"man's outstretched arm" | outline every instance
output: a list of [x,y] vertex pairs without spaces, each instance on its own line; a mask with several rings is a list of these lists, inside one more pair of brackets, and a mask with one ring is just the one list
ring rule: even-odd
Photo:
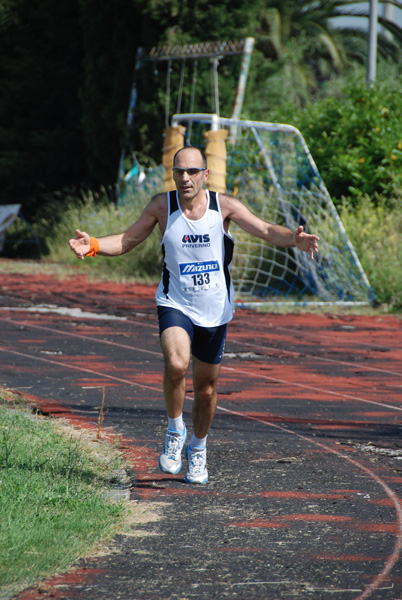
[[128,252],[147,238],[153,230],[158,220],[155,199],[152,199],[136,222],[131,225],[125,232],[117,234],[113,234],[97,238],[92,238],[88,233],[76,230],[76,236],[69,240],[69,245],[79,259],[83,259],[91,251],[94,241],[97,246],[96,251],[99,255],[108,256],[117,256]]
[[236,199],[226,195],[220,195],[222,214],[224,219],[230,219],[245,231],[270,243],[276,246],[283,247],[295,247],[298,249],[309,253],[311,259],[314,259],[314,253],[318,253],[318,245],[319,237],[315,235],[305,233],[301,225],[294,231],[282,226],[266,222],[255,215],[244,205]]

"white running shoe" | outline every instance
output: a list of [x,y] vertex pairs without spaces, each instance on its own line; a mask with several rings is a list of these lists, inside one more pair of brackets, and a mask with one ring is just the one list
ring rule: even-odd
[[193,449],[188,446],[186,450],[186,455],[188,462],[188,468],[185,479],[186,483],[194,483],[203,484],[207,483],[208,479],[208,473],[206,465],[206,448],[193,448]]
[[159,457],[159,466],[161,470],[166,473],[176,474],[180,472],[182,466],[181,453],[185,442],[187,438],[187,432],[185,427],[181,436],[178,431],[167,430],[165,441],[164,448]]

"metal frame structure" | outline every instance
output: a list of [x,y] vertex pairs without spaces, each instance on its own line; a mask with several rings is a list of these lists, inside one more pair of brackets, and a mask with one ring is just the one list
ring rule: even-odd
[[[330,195],[319,173],[318,169],[306,143],[300,131],[294,126],[287,124],[262,122],[219,117],[215,114],[189,113],[172,115],[172,127],[185,122],[200,122],[210,124],[212,131],[223,127],[232,128],[248,128],[252,133],[260,150],[273,184],[278,194],[279,201],[281,202],[283,191],[274,170],[270,159],[264,149],[258,131],[280,132],[289,133],[298,138],[313,172],[319,183],[319,187],[329,212],[336,223],[347,246],[364,283],[367,288],[368,295],[370,302],[329,301],[324,304],[349,305],[366,305],[373,301],[373,291],[354,248],[349,239],[343,224],[333,203]],[[279,302],[244,302],[240,301],[238,305],[247,306],[277,305]],[[321,302],[307,302],[300,305],[321,305]]]
[[[254,47],[254,37],[248,37],[240,40],[198,42],[180,45],[166,44],[155,46],[148,52],[142,47],[138,47],[136,58],[126,123],[127,131],[132,128],[134,117],[134,112],[137,102],[138,95],[137,88],[137,74],[142,64],[149,61],[162,62],[168,62],[168,78],[171,62],[181,60],[184,66],[185,61],[190,60],[195,61],[202,58],[209,58],[212,64],[214,97],[214,107],[215,113],[219,114],[218,64],[220,59],[226,56],[243,55],[232,115],[234,119],[239,118],[243,104],[251,57]],[[125,157],[125,150],[123,147],[119,165],[117,188],[123,176],[123,165]],[[235,129],[230,134],[235,136]]]

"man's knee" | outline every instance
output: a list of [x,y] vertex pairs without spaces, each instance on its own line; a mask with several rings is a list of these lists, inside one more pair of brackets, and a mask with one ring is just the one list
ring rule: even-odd
[[194,391],[195,395],[201,402],[206,403],[210,402],[214,397],[216,393],[216,382],[212,381],[206,381],[194,385]]
[[176,354],[165,359],[165,372],[167,377],[171,380],[179,380],[186,376],[188,368],[188,361],[183,357]]

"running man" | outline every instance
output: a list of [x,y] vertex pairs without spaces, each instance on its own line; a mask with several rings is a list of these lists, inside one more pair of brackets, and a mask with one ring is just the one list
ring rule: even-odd
[[186,449],[187,467],[185,482],[203,484],[208,481],[206,458],[206,443],[217,405],[217,382],[225,344],[227,325],[233,316],[233,288],[229,273],[232,259],[234,242],[228,230],[231,220],[248,233],[278,247],[293,247],[310,254],[311,260],[318,251],[318,236],[304,233],[302,225],[294,231],[262,220],[251,212],[238,200],[226,194],[212,192],[203,188],[209,174],[205,153],[196,147],[188,146],[179,150],[174,157],[173,175],[177,191],[158,194],[153,197],[136,222],[123,233],[94,238],[76,229],[76,237],[69,241],[70,246],[80,260],[87,256],[116,256],[129,252],[147,238],[158,223],[162,238],[161,245],[164,258],[162,276],[156,295],[161,347],[164,358],[164,377],[163,384],[168,422],[164,446],[159,458],[159,467],[164,473],[178,474],[182,467],[182,451],[187,438],[187,432],[183,419],[187,371],[192,358],[194,399],[192,413],[193,435]]

